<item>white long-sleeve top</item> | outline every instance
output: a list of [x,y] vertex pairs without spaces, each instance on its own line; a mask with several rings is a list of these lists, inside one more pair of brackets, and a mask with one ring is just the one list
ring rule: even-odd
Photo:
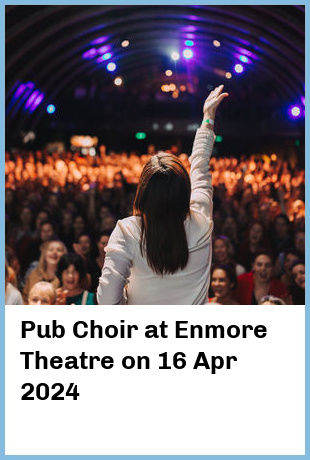
[[[172,274],[158,275],[150,268],[145,257],[141,255],[140,247],[141,227],[141,217],[133,216],[118,221],[111,235],[106,250],[105,261],[97,291],[98,305],[129,304],[183,304],[187,305],[202,304],[206,303],[209,286],[212,250],[211,246],[213,197],[211,177],[209,170],[209,162],[212,152],[215,137],[213,131],[204,126],[197,130],[193,146],[193,150],[189,159],[191,166],[190,174],[191,184],[190,214],[184,222],[189,252],[188,262],[185,268]],[[125,285],[127,294],[127,300],[125,294]]]

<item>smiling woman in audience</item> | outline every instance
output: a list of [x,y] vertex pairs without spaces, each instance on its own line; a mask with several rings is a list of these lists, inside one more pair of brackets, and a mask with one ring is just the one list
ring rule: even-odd
[[214,297],[210,299],[210,303],[213,303],[225,305],[232,305],[239,304],[232,298],[232,292],[235,288],[237,284],[237,279],[234,268],[228,265],[219,264],[214,266],[213,267],[211,273],[211,289],[213,293]]
[[57,275],[61,284],[61,290],[58,290],[57,294],[60,299],[65,297],[65,301],[60,302],[69,305],[92,305],[96,303],[94,294],[84,289],[84,286],[87,280],[86,268],[82,257],[74,253],[68,253],[61,258],[58,265]]
[[66,247],[61,241],[57,240],[53,240],[46,242],[42,248],[41,254],[38,266],[31,272],[26,281],[23,293],[24,302],[28,301],[29,294],[31,289],[33,285],[40,281],[47,281],[51,283],[55,289],[59,286],[59,281],[56,275],[57,267],[58,263],[60,259],[67,251]]

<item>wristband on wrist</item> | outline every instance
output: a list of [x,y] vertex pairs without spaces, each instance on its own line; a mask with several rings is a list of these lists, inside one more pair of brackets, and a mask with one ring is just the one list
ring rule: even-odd
[[209,118],[205,120],[205,123],[207,123],[211,125],[214,125],[214,119]]

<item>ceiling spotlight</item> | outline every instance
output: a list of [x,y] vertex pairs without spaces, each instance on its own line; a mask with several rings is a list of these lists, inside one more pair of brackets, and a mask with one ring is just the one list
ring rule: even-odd
[[106,67],[108,71],[112,72],[116,70],[116,64],[113,62],[109,62],[111,63],[108,63]]
[[189,46],[190,47],[194,46],[194,42],[191,40],[185,40],[184,44],[186,45],[184,46]]
[[247,57],[243,55],[239,55],[240,62],[241,61],[245,63],[248,63],[249,61],[249,59]]
[[103,54],[102,59],[103,60],[107,60],[111,58],[112,57],[111,53],[108,52],[108,53]]
[[173,124],[170,122],[169,122],[165,124],[165,130],[170,131],[174,130],[173,129]]
[[231,79],[232,78],[232,74],[230,72],[226,72],[225,76],[227,79]]
[[190,49],[187,48],[183,50],[183,54],[182,52],[184,58],[187,59],[191,59],[193,56],[193,51]]
[[244,69],[242,65],[240,64],[236,64],[234,67],[234,69],[236,73],[240,74],[242,73]]
[[180,89],[181,92],[185,92],[186,90],[186,86],[184,85],[180,85],[179,89]]
[[162,85],[161,87],[161,91],[164,92],[169,92],[170,90],[170,89],[169,85]]
[[216,40],[215,41],[214,39],[213,44],[215,47],[220,47],[221,45],[220,41]]
[[290,113],[292,117],[296,118],[300,117],[301,113],[301,111],[300,107],[296,105],[296,106],[291,107],[290,109]]
[[122,78],[120,77],[116,77],[114,80],[114,84],[117,86],[121,86],[123,82]]
[[46,109],[47,113],[52,114],[54,113],[56,109],[55,106],[56,105],[50,104],[49,104]]
[[171,77],[173,73],[172,70],[168,69],[165,71],[165,75],[169,77],[170,75]]
[[179,92],[180,91],[177,90],[173,91],[172,96],[174,99],[178,98],[179,96]]
[[175,91],[176,89],[176,85],[173,83],[169,85],[169,90],[171,91]]
[[179,60],[180,56],[178,52],[177,51],[173,51],[171,54],[171,58],[175,61]]
[[128,47],[130,43],[129,40],[124,40],[121,42],[121,46],[125,48],[126,47]]

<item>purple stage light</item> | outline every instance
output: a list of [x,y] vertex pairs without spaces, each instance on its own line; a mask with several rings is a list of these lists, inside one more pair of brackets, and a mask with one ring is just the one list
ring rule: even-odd
[[244,70],[243,66],[241,64],[237,64],[234,66],[234,70],[237,74],[241,74]]
[[32,112],[40,105],[44,98],[44,94],[39,92],[38,96],[35,99],[33,103],[30,108],[30,112]]
[[103,43],[107,40],[108,37],[104,36],[100,36],[102,37],[99,37],[91,42],[92,45],[95,45]]
[[30,109],[34,101],[39,94],[39,92],[40,91],[36,90],[31,93],[31,94],[28,98],[25,104],[25,108],[28,109]]
[[303,96],[301,97],[301,101],[303,105],[304,107],[305,105],[305,97]]
[[97,52],[96,48],[92,48],[88,50],[83,53],[82,56],[83,59],[90,59],[94,58],[97,54]]
[[297,105],[296,105],[289,107],[289,114],[291,118],[296,119],[301,117],[302,113],[301,107]]
[[193,56],[193,51],[191,49],[187,48],[185,49],[184,49],[182,53],[184,58],[187,59],[191,59]]
[[104,45],[97,49],[98,54],[101,54],[102,55],[110,50],[110,46],[108,45]]
[[22,83],[22,84],[19,85],[14,94],[13,99],[15,100],[19,98],[22,94],[24,91],[26,87],[26,85]]

